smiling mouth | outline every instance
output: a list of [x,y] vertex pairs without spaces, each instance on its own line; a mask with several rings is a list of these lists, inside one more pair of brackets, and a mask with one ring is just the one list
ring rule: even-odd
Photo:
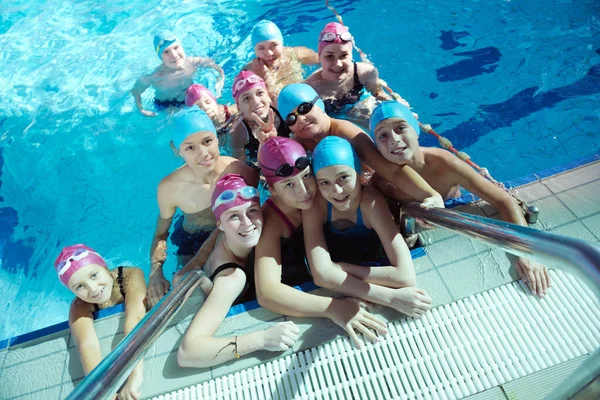
[[211,158],[212,159],[205,160],[201,162],[198,163],[198,165],[205,166],[211,165],[209,164],[211,163],[213,159]]
[[250,230],[245,232],[238,233],[239,235],[243,237],[247,237],[251,236],[255,233],[257,232],[257,228],[255,227]]
[[97,294],[92,296],[93,299],[96,299],[102,296],[104,292],[105,288],[102,288]]
[[349,194],[345,195],[345,196],[341,198],[337,198],[333,197],[332,199],[337,202],[343,203],[343,202],[347,201],[348,197],[349,199],[350,194]]
[[401,155],[406,151],[407,147],[399,147],[391,151],[392,154],[397,155]]

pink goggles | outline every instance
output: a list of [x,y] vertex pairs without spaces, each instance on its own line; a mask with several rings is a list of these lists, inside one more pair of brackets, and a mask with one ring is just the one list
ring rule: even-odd
[[83,247],[78,247],[72,254],[55,265],[55,268],[62,283],[66,286],[68,286],[68,282],[71,276],[78,270],[90,264],[97,264],[106,267],[106,263],[102,257],[97,253],[91,250],[89,250]]
[[[250,73],[248,77],[243,79],[236,80],[234,84],[232,92],[233,96],[236,100],[242,93],[255,87],[261,87],[266,89],[266,84],[265,86],[264,80],[254,73]],[[239,73],[241,74],[237,76],[239,76],[243,73]]]

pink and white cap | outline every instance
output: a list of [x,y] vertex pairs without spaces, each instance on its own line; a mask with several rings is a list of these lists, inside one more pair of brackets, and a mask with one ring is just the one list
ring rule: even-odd
[[216,99],[210,90],[204,86],[200,84],[191,84],[186,91],[186,95],[185,100],[186,106],[190,107],[194,105],[198,100],[205,96],[210,96],[215,102]]
[[83,267],[93,264],[108,267],[105,261],[99,254],[89,247],[83,244],[77,244],[70,246],[64,247],[54,263],[54,267],[62,284],[68,287],[69,280],[73,274]]
[[[246,204],[253,201],[260,202],[259,192],[254,187],[247,185],[242,176],[238,174],[226,174],[217,180],[211,199],[211,204],[216,221],[219,221],[222,214],[229,209]],[[225,200],[224,202],[218,201],[220,196],[226,191],[232,191],[234,198],[230,200]]]
[[[349,28],[336,22],[331,22],[325,25],[325,26],[319,35],[318,54],[320,54],[323,49],[328,45],[333,44],[341,44],[352,43],[348,42],[342,40],[339,35],[349,32]],[[332,41],[322,41],[323,37],[326,33],[332,33],[338,36]]]
[[232,89],[232,95],[237,102],[239,96],[245,92],[249,90],[257,87],[261,87],[267,90],[266,85],[263,79],[251,71],[243,70],[235,77]]

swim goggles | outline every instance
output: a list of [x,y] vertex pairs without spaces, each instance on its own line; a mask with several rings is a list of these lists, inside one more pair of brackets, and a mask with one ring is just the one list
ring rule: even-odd
[[348,42],[352,40],[352,35],[348,32],[342,32],[341,34],[337,34],[333,32],[325,32],[320,39],[320,42],[333,42],[339,37],[341,41],[346,42]]
[[59,270],[58,274],[61,276],[70,268],[72,261],[79,261],[87,257],[92,254],[94,254],[101,258],[101,257],[98,253],[89,251],[85,249],[80,249],[75,250],[74,254],[65,260],[61,261],[58,265]]
[[312,109],[315,104],[319,99],[318,94],[312,101],[308,102],[303,102],[297,107],[297,111],[293,111],[286,116],[285,122],[288,126],[292,126],[296,123],[298,115],[305,115],[309,113]]
[[215,201],[214,206],[213,204],[212,209],[213,213],[219,205],[227,204],[233,202],[236,198],[238,194],[244,199],[249,200],[259,197],[259,192],[255,187],[249,186],[245,186],[238,189],[226,190],[221,193]]
[[239,91],[243,89],[246,85],[247,83],[254,84],[263,82],[262,78],[261,78],[257,75],[250,75],[247,79],[242,79],[236,82],[233,89],[233,96],[236,97]]
[[296,160],[294,165],[287,163],[281,165],[276,169],[272,169],[261,164],[260,165],[261,169],[263,168],[275,172],[275,176],[282,177],[288,177],[294,174],[294,167],[301,171],[308,167],[310,164],[310,159],[306,156],[301,156]]

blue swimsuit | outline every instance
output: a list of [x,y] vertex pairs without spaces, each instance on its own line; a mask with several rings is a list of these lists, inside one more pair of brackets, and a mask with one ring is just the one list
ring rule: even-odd
[[330,99],[324,100],[325,110],[330,117],[344,119],[353,106],[371,96],[371,94],[360,81],[358,75],[356,62],[354,62],[354,84],[351,90],[339,99]]

